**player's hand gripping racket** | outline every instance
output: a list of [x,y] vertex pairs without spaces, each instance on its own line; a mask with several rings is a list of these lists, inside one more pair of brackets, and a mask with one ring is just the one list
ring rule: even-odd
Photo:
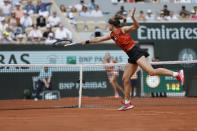
[[58,40],[52,44],[54,48],[55,47],[63,47],[75,45],[82,45],[82,43],[80,42],[73,42],[70,40]]

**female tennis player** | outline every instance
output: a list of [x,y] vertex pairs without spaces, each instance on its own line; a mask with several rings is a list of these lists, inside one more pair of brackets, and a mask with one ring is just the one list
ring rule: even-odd
[[108,53],[106,53],[105,56],[105,61],[104,59],[103,64],[108,64],[105,66],[105,70],[106,70],[109,81],[114,90],[114,96],[115,98],[119,98],[119,94],[118,91],[123,94],[123,90],[120,86],[117,81],[117,79],[119,75],[119,70],[114,67],[116,66],[110,64],[117,63],[117,61],[112,59],[111,58],[110,54]]
[[109,34],[101,37],[97,37],[91,40],[83,41],[81,45],[85,45],[89,43],[97,43],[108,40],[112,39],[128,56],[129,57],[128,62],[125,67],[122,80],[123,82],[125,99],[122,107],[117,110],[128,110],[133,108],[134,106],[131,104],[130,99],[130,77],[134,74],[138,67],[139,66],[146,72],[150,75],[152,76],[157,75],[163,75],[172,76],[176,78],[184,86],[184,73],[182,69],[178,72],[174,72],[167,69],[161,68],[153,69],[153,68],[150,63],[146,60],[146,57],[150,55],[149,54],[135,45],[135,44],[129,33],[129,32],[136,31],[139,27],[139,25],[135,18],[135,14],[136,8],[134,8],[131,13],[131,17],[133,21],[133,25],[129,26],[125,26],[121,27],[120,23],[119,18],[113,18],[109,19],[108,24],[109,22],[109,30],[112,32]]

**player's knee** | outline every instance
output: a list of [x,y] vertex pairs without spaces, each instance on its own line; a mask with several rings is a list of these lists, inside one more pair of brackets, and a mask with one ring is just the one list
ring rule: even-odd
[[124,77],[122,79],[123,84],[124,83],[129,83],[130,82],[130,78]]

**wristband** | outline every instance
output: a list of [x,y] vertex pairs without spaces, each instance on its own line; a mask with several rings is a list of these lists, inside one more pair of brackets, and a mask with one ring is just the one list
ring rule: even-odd
[[89,40],[86,40],[85,43],[88,44],[90,43]]

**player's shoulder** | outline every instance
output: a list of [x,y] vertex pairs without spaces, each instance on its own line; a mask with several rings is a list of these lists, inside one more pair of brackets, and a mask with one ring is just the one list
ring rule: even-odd
[[125,28],[124,30],[125,27],[124,26],[119,28],[119,33],[125,34]]

